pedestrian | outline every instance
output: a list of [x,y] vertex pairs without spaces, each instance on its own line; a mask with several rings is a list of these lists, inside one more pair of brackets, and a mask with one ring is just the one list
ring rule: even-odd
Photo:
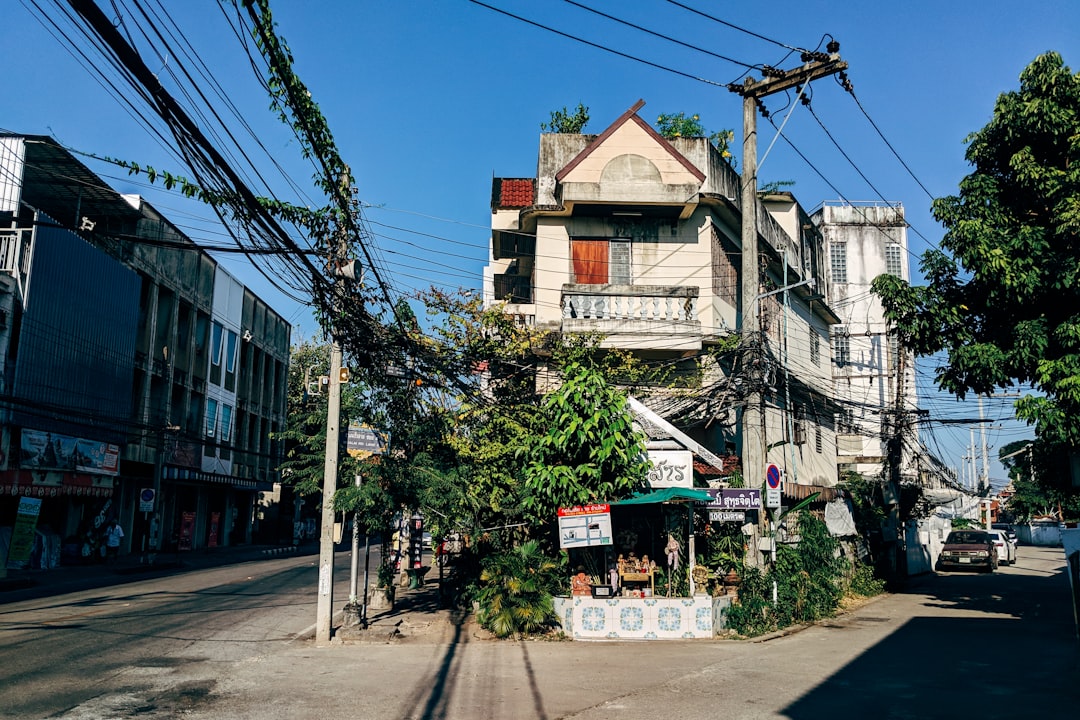
[[125,534],[117,521],[113,519],[110,523],[105,532],[106,557],[108,562],[115,562],[118,557],[121,541]]

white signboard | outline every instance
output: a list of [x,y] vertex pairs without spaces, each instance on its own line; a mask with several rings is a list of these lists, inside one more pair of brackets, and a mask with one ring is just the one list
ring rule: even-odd
[[745,522],[745,512],[741,511],[717,510],[710,509],[709,514],[710,522]]
[[558,513],[560,548],[565,549],[595,546],[612,545],[612,535],[610,515],[610,506],[606,504],[595,504],[568,508],[559,508]]
[[774,509],[781,507],[781,493],[780,489],[766,488],[766,500],[765,504],[767,508]]
[[693,484],[693,454],[689,451],[665,450],[649,450],[647,454],[651,465],[647,478],[649,486],[653,488],[661,488],[676,487],[691,488]]

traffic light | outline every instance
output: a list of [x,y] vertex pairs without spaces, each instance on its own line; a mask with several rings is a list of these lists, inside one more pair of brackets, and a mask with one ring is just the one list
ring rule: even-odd
[[346,383],[350,382],[350,373],[349,368],[345,367],[340,368],[339,379],[340,383]]

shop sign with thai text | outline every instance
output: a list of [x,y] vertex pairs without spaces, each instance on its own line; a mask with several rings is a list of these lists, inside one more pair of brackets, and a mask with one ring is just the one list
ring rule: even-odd
[[732,488],[710,489],[706,490],[713,500],[705,505],[710,509],[747,511],[745,510],[760,510],[762,506],[762,498],[760,489]]
[[709,509],[709,516],[710,522],[735,522],[744,523],[746,519],[746,515],[744,511],[718,510]]

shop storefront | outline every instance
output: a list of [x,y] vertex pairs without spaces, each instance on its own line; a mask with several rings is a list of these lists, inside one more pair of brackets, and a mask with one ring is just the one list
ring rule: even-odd
[[[569,553],[572,570],[571,596],[555,598],[555,611],[564,632],[573,639],[677,639],[710,638],[724,628],[733,597],[726,593],[710,593],[709,579],[715,577],[708,568],[696,566],[695,510],[710,518],[712,512],[726,502],[716,491],[670,486],[637,495],[621,502],[563,508],[558,512],[560,546]],[[760,492],[738,491],[747,499],[733,501],[760,505]]]

